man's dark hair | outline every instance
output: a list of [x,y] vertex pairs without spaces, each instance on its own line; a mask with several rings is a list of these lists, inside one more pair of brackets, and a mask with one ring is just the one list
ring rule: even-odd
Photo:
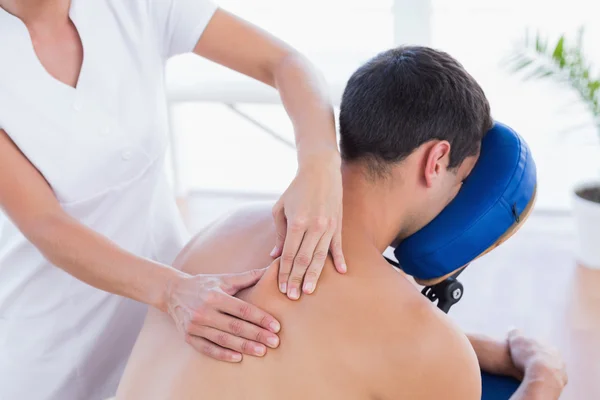
[[467,73],[460,63],[446,53],[425,47],[410,46],[396,48],[379,54],[357,70],[349,80],[343,95],[340,117],[341,154],[345,162],[365,161],[370,171],[378,175],[385,174],[390,164],[402,161],[422,144],[435,139],[448,141],[451,147],[449,168],[459,167],[466,157],[478,154],[483,136],[493,125],[489,104],[482,89],[472,76]]

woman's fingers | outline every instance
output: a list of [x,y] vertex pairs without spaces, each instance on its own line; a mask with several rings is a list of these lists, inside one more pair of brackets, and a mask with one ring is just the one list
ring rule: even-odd
[[211,320],[210,326],[221,329],[236,335],[259,341],[267,345],[271,345],[274,339],[278,341],[277,333],[280,329],[280,324],[272,316],[255,306],[237,298],[223,294],[223,298],[219,302],[215,304],[215,309],[223,313],[228,314],[227,324],[223,324],[223,319]]
[[327,257],[329,243],[331,239],[329,235],[324,235],[319,242],[316,248],[311,262],[305,274],[304,278],[303,293],[312,294],[316,288],[317,283],[319,279],[324,266],[324,263]]
[[[281,327],[279,322],[272,316],[259,308],[253,305],[233,296],[240,290],[246,287],[253,285],[262,277],[266,269],[254,270],[244,274],[228,275],[223,276],[221,285],[224,293],[214,292],[210,304],[215,309],[239,318],[275,333],[279,332]],[[252,281],[251,285],[246,284]]]
[[[336,263],[336,269],[342,273],[346,273],[346,266],[341,247],[341,224],[337,221],[322,217],[313,219],[312,225],[303,225],[302,220],[290,224],[281,259],[279,274],[280,291],[287,294],[289,298],[295,300],[301,296],[301,288],[304,282],[302,290],[306,293],[312,293],[315,289],[322,270],[325,264],[330,247]],[[330,233],[335,225],[335,233]]]
[[228,314],[214,310],[203,315],[198,315],[187,323],[185,327],[185,332],[186,336],[197,336],[202,337],[222,347],[250,355],[261,356],[266,352],[266,346],[273,348],[279,347],[279,339],[277,335],[267,330]]
[[278,279],[280,291],[285,294],[288,293],[288,283],[294,261],[299,250],[307,228],[307,225],[303,219],[298,219],[289,222],[282,254],[280,264]]
[[347,273],[347,267],[343,253],[342,248],[342,220],[340,219],[337,223],[336,230],[332,238],[331,243],[329,247],[331,252],[336,270],[341,273]]
[[211,358],[221,361],[236,363],[242,361],[242,354],[228,349],[223,348],[204,338],[187,334],[185,338],[187,343],[191,345],[195,350]]
[[328,244],[332,235],[327,235],[327,220],[322,223],[314,227],[306,233],[302,242],[299,250],[295,258],[288,282],[288,289],[287,294],[290,299],[295,300],[300,297],[300,289],[302,284],[305,279],[305,275],[310,265],[314,263],[317,268],[322,269],[328,253],[328,245],[323,249],[321,248],[317,253],[317,246],[321,240],[326,240]]
[[[279,344],[279,339],[277,335],[269,331],[230,315],[220,314],[215,321],[214,327],[220,330],[235,335],[236,337],[249,340],[256,344],[266,345],[271,348],[276,348]],[[219,344],[225,347],[229,347],[220,343]]]
[[267,348],[265,345],[243,337],[238,336],[217,328],[207,327],[201,327],[192,335],[195,336],[202,337],[224,349],[228,349],[238,353],[254,356],[262,357],[266,354]]
[[[216,313],[211,316],[210,325],[200,327],[190,333],[204,337],[214,342],[223,347],[253,355],[260,355],[266,351],[266,347],[275,348],[279,346],[279,340],[278,336],[266,330],[244,321],[226,314]],[[205,335],[207,329],[220,332],[224,335],[215,338],[213,331],[213,336],[209,337]],[[233,339],[229,336],[236,337]]]
[[[210,275],[184,276],[173,284],[169,297],[168,311],[177,327],[197,350],[213,358],[233,362],[238,361],[234,353],[239,352],[254,355],[263,355],[266,351],[266,346],[275,348],[279,345],[279,337],[275,334],[281,330],[280,324],[273,316],[257,307],[225,292],[235,293],[240,289],[256,283],[265,271],[257,270],[248,273],[231,275]],[[193,339],[200,336],[209,342]],[[223,349],[233,350],[234,354]]]
[[[272,318],[255,307],[236,298],[221,293],[222,299],[216,302],[216,306],[201,313],[195,313],[192,318],[184,318],[183,329],[186,336],[202,337],[222,348],[250,355],[261,356],[266,353],[266,346],[276,348],[279,344],[279,339],[277,335],[257,325],[262,324],[269,324]],[[203,352],[214,358],[228,357],[232,355],[218,351],[212,347],[201,348]],[[206,343],[196,342],[194,343],[206,345]]]
[[[302,160],[295,178],[272,210],[277,230],[277,245],[272,254],[275,257],[282,245],[281,260],[278,279],[279,290],[293,299],[299,298],[301,293],[299,289],[306,277],[310,265],[314,265],[310,272],[318,278],[326,260],[327,253],[331,249],[336,269],[341,273],[345,272],[346,266],[342,251],[341,226],[343,203],[343,190],[339,151],[308,152],[308,157]],[[311,292],[317,282],[310,279],[306,291]],[[323,245],[317,250],[317,246],[323,239]],[[321,251],[324,245],[326,252]]]

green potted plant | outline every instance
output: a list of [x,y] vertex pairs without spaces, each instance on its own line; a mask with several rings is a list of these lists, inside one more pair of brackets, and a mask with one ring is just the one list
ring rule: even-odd
[[[516,46],[514,54],[507,60],[507,64],[513,72],[521,74],[526,80],[535,79],[550,79],[576,93],[591,114],[596,129],[600,135],[600,73],[594,69],[586,56],[583,45],[584,30],[580,29],[575,40],[569,41],[564,33],[553,44],[549,45],[549,40],[538,32],[533,39],[528,34],[522,43]],[[577,259],[583,266],[600,269],[600,180],[581,183],[573,189],[573,213],[576,223],[578,234],[578,242]]]

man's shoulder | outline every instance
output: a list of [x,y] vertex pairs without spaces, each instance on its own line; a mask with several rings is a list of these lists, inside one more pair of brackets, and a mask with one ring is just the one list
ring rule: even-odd
[[479,400],[481,395],[480,373],[476,356],[467,338],[461,331],[450,319],[431,304],[416,302],[406,313],[403,323],[409,324],[410,328],[404,327],[404,331],[409,331],[404,336],[404,340],[400,340],[391,346],[390,352],[397,367],[396,372],[405,375],[401,371],[407,373],[401,383],[397,375],[395,382],[392,375],[388,374],[389,390],[395,396],[405,395],[410,391],[410,398],[419,399],[442,398],[450,400]]
[[229,221],[229,222],[249,224],[263,223],[266,221],[272,222],[272,209],[275,203],[271,201],[263,201],[261,202],[255,202],[243,205],[234,209],[225,217],[224,221]]
[[235,209],[220,217],[194,236],[178,256],[175,262],[175,267],[190,273],[225,273],[242,272],[254,268],[252,261],[265,261],[275,243],[275,230],[271,211],[273,204],[268,202],[262,202],[246,205]]
[[384,357],[376,360],[380,367],[374,366],[378,383],[374,390],[382,398],[440,399],[455,400],[480,400],[480,375],[476,356],[466,336],[449,318],[421,294],[414,284],[403,278],[393,279],[390,273],[381,273],[381,279],[372,282],[377,289],[377,301],[373,301],[370,317],[376,321],[369,321],[369,325],[381,325],[380,329],[371,332],[375,347],[382,343],[381,350]]
[[191,242],[198,242],[224,233],[229,236],[240,233],[243,234],[250,230],[255,229],[257,225],[264,225],[272,221],[271,211],[273,206],[273,202],[256,202],[243,205],[229,210],[216,218],[196,234]]

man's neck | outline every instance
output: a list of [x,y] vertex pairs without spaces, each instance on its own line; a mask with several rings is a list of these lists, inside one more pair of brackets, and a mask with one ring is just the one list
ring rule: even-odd
[[385,182],[372,182],[364,174],[362,167],[353,165],[342,165],[344,195],[343,242],[349,240],[360,245],[373,248],[380,254],[397,238],[404,228],[408,212],[408,198],[403,202],[403,193],[407,192],[396,179]]
[[69,12],[71,0],[0,0],[0,7],[19,18],[27,25],[42,23],[49,24],[60,23],[69,18]]

